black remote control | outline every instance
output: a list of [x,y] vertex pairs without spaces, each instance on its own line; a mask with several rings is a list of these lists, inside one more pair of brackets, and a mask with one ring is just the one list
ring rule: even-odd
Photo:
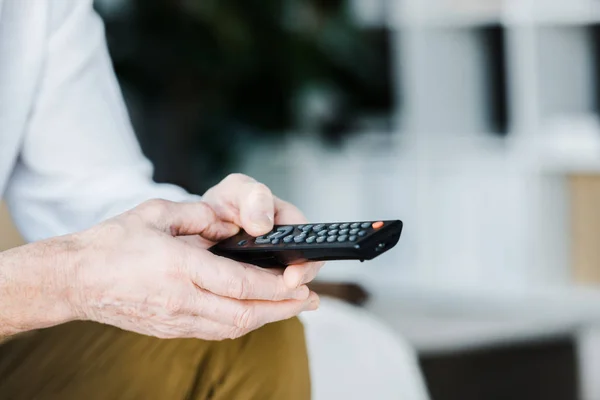
[[403,227],[403,221],[396,220],[392,221],[323,223],[300,225],[277,226],[268,234],[255,238],[243,231],[232,237],[217,244],[210,249],[212,253],[238,261],[266,268],[284,268],[289,265],[313,261],[358,260],[362,261],[371,260],[394,247],[398,243]]

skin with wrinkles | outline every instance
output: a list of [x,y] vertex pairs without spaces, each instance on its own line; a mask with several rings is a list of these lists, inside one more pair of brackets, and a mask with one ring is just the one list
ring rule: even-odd
[[269,323],[291,318],[303,312],[318,309],[319,298],[305,286],[319,273],[322,263],[291,266],[285,270],[266,270],[213,255],[207,249],[218,241],[234,235],[241,228],[256,236],[267,233],[276,224],[303,224],[307,220],[294,206],[275,197],[267,187],[244,175],[233,174],[206,193],[201,203],[175,203],[163,200],[151,200],[125,213],[85,231],[28,245],[0,254],[0,337],[75,320],[95,321],[142,334],[162,338],[196,338],[211,340],[238,338]]

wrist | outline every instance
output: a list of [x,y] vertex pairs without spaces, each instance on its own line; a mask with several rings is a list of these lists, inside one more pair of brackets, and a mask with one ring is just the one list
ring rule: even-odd
[[40,329],[68,322],[78,318],[72,303],[73,294],[76,290],[76,273],[77,269],[75,241],[73,237],[66,236],[23,246],[0,254],[0,303],[4,304],[0,312],[0,336],[7,336],[31,330]]

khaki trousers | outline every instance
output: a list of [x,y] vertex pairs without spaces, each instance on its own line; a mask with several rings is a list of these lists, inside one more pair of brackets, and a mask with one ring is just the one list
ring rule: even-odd
[[310,399],[310,379],[303,325],[295,318],[287,321],[268,325],[240,339],[214,342],[191,339],[177,340],[163,340],[139,335],[108,326],[86,322],[71,323],[17,337],[0,345],[0,399],[119,400],[151,400],[155,399],[191,400],[260,399],[303,400]]

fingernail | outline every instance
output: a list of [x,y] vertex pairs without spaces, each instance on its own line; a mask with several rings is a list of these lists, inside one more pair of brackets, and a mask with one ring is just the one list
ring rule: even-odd
[[305,300],[309,297],[310,293],[308,287],[304,286],[302,287],[301,287],[295,291],[294,298],[298,300]]
[[252,223],[260,227],[269,227],[273,225],[274,220],[272,215],[263,213],[257,213],[252,215]]
[[307,304],[306,310],[311,311],[317,310],[319,307],[320,303],[320,299],[318,297],[316,298],[311,300],[308,305]]

